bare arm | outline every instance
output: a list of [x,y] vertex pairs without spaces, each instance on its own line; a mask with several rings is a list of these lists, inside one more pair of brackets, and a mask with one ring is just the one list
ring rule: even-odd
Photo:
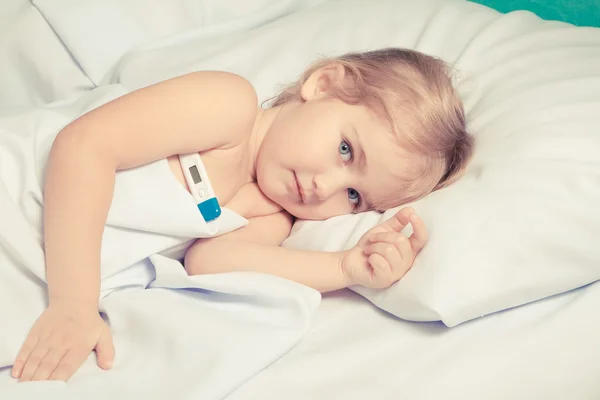
[[341,264],[343,252],[322,252],[297,250],[280,247],[281,242],[289,235],[292,223],[288,213],[279,213],[261,217],[251,218],[247,226],[222,236],[209,239],[198,240],[188,251],[185,258],[185,267],[188,274],[192,275],[236,271],[256,271],[278,276],[306,285],[322,292],[327,292],[343,288],[349,285],[342,271]]
[[46,271],[49,290],[49,305],[31,329],[14,362],[12,376],[23,381],[53,379],[68,380],[95,348],[99,367],[110,368],[115,354],[110,330],[98,313],[100,281],[100,250],[103,231],[113,194],[116,171],[141,165],[176,154],[237,146],[252,129],[258,108],[256,95],[248,82],[232,74],[213,72],[200,72],[182,76],[136,91],[114,100],[90,112],[71,123],[58,134],[50,153],[46,174],[44,220]]
[[59,133],[52,148],[47,169],[45,193],[44,229],[47,273],[50,301],[67,298],[97,305],[100,283],[100,248],[102,235],[113,193],[116,170],[134,167],[176,154],[209,149],[233,147],[252,129],[257,108],[256,93],[246,81],[234,75],[216,72],[200,72],[182,76],[133,92],[106,104],[77,119]]

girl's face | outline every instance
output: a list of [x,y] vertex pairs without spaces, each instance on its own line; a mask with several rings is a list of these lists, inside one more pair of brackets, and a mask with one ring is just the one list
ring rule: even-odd
[[259,150],[256,163],[256,173],[258,185],[267,196],[297,218],[323,220],[334,216],[373,209],[371,204],[382,199],[388,199],[399,193],[403,178],[409,176],[411,169],[411,157],[401,149],[386,123],[367,107],[363,105],[349,105],[339,100],[321,96],[309,97],[308,101],[284,104],[266,133]]

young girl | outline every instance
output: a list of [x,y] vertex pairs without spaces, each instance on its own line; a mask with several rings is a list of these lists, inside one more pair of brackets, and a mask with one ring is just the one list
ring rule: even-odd
[[[117,172],[166,158],[176,179],[188,189],[177,155],[199,152],[220,203],[250,220],[247,226],[222,236],[196,241],[185,254],[184,266],[189,274],[205,274],[247,269],[278,275],[324,292],[359,284],[382,289],[403,277],[428,239],[425,226],[411,208],[404,208],[389,220],[367,232],[354,248],[345,252],[325,253],[286,249],[279,246],[291,231],[293,218],[323,220],[337,215],[374,210],[382,211],[415,200],[458,179],[470,156],[473,141],[466,131],[463,109],[442,62],[414,51],[391,48],[322,60],[309,68],[298,82],[285,89],[268,109],[259,109],[255,91],[247,81],[233,74],[218,72],[195,72],[147,87],[116,99],[76,119],[57,135],[48,161],[45,190],[44,232],[49,306],[33,326],[14,363],[12,375],[22,381],[54,379],[67,380],[95,349],[100,368],[110,368],[115,354],[110,331],[98,312],[101,243]],[[400,232],[410,222],[414,232],[409,239]]]

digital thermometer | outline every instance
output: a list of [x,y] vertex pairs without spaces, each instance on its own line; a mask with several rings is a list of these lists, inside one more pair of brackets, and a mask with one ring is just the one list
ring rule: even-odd
[[179,158],[182,169],[190,191],[197,204],[197,206],[205,221],[208,222],[213,221],[221,215],[221,209],[213,189],[210,183],[206,170],[198,153],[192,153],[188,154],[180,154]]

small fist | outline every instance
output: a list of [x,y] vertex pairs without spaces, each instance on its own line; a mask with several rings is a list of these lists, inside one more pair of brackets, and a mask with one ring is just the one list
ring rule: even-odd
[[[342,258],[342,270],[349,285],[360,285],[372,288],[384,288],[388,287],[403,277],[411,268],[416,257],[427,242],[427,231],[423,222],[416,214],[412,208],[408,207],[400,210],[394,216],[366,232],[361,238],[355,247],[347,251]],[[413,233],[409,238],[401,231],[410,223],[413,228]]]

